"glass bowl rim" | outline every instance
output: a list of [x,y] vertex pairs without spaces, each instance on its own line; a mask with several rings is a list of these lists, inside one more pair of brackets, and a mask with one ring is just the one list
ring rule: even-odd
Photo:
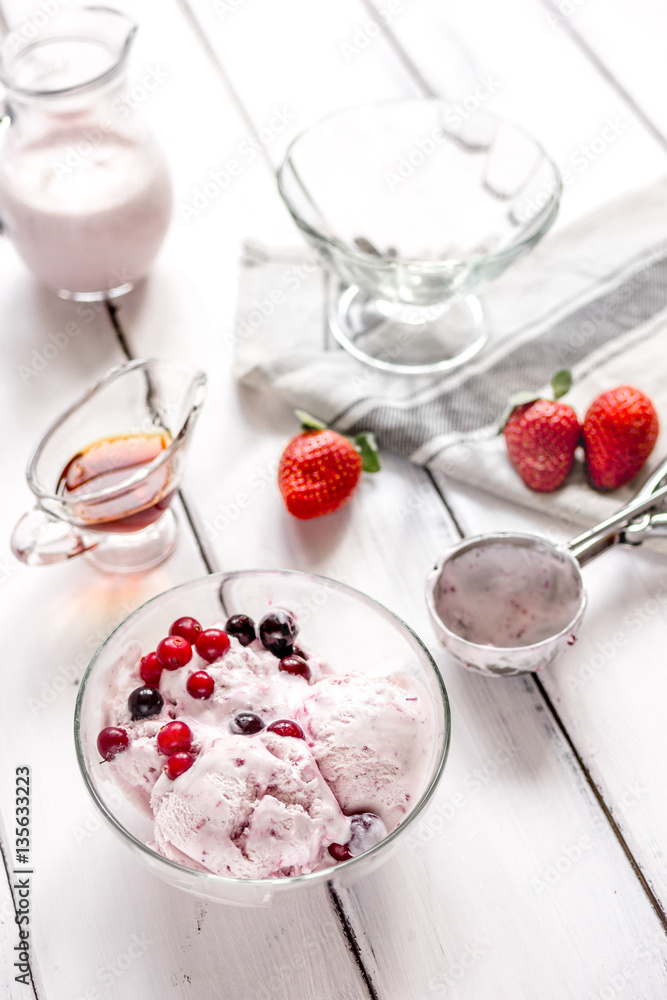
[[[428,577],[426,583],[426,599],[429,612],[445,634],[464,648],[479,651],[496,651],[500,654],[525,654],[538,653],[561,640],[580,620],[587,606],[587,594],[576,557],[570,552],[565,544],[554,544],[545,537],[524,532],[506,531],[480,534],[463,538],[444,552]],[[474,643],[455,632],[444,623],[435,607],[434,590],[443,568],[444,562],[462,551],[479,543],[502,541],[510,539],[523,539],[533,542],[543,542],[550,550],[564,553],[573,566],[577,569],[580,586],[580,599],[577,611],[565,627],[550,637],[525,646],[494,646],[490,644]]]
[[[147,600],[128,615],[116,626],[94,653],[80,682],[74,713],[74,737],[77,760],[85,785],[95,804],[116,832],[151,861],[163,862],[167,869],[200,879],[208,885],[233,886],[248,885],[257,889],[275,889],[279,891],[299,885],[331,881],[339,872],[348,871],[357,862],[377,854],[405,830],[431,799],[441,777],[448,755],[451,739],[451,707],[442,675],[429,650],[423,641],[410,625],[383,604],[361,591],[329,577],[300,570],[255,568],[242,570],[216,572],[175,585]],[[216,581],[218,592],[224,581],[253,574],[292,577],[306,577],[347,594],[374,609],[378,609],[407,632],[408,636],[420,649],[435,678],[441,702],[444,731],[438,758],[429,784],[416,805],[400,824],[378,844],[362,854],[326,868],[305,874],[280,878],[250,879],[230,877],[188,867],[165,857],[149,847],[123,827],[97,793],[85,763],[82,745],[82,705],[88,682],[99,658],[115,637],[117,632],[147,608],[178,590],[199,586],[208,581]]]
[[293,205],[285,189],[284,177],[291,162],[291,154],[297,143],[306,135],[335,118],[377,107],[405,105],[409,103],[436,104],[451,107],[453,103],[441,97],[407,97],[368,102],[337,109],[319,118],[303,129],[290,141],[277,172],[277,183],[280,196],[299,229],[316,241],[358,263],[368,265],[370,261],[377,269],[385,271],[395,270],[398,265],[429,275],[446,274],[454,268],[472,264],[482,264],[501,262],[514,256],[533,240],[540,238],[547,232],[557,215],[563,190],[563,183],[561,173],[556,163],[537,139],[527,129],[508,118],[485,110],[475,109],[472,114],[479,114],[511,127],[526,137],[541,152],[553,175],[554,186],[542,212],[547,209],[544,219],[539,224],[531,225],[518,241],[498,252],[459,258],[453,257],[443,261],[421,261],[417,258],[403,257],[384,259],[357,249],[334,237],[327,236],[315,229],[304,219]]

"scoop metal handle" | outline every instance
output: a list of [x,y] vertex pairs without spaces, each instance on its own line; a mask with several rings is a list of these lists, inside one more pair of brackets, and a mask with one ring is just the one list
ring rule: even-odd
[[631,501],[617,513],[572,539],[566,547],[582,566],[617,543],[640,544],[648,535],[660,535],[667,534],[667,513],[649,513],[667,497],[667,484],[660,485],[667,476],[667,457],[660,464]]

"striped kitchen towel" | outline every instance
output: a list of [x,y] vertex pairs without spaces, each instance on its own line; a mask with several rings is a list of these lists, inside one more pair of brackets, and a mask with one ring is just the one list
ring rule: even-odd
[[[321,269],[307,251],[269,249],[250,243],[245,248],[234,343],[236,372],[241,382],[279,395],[293,407],[307,410],[344,433],[374,430],[381,448],[556,518],[564,530],[594,523],[612,513],[634,493],[640,482],[667,452],[667,179],[613,203],[570,226],[550,234],[534,251],[486,289],[484,300],[492,338],[476,358],[452,373],[426,377],[390,375],[363,365],[341,349],[327,328],[329,298],[336,293],[335,279]],[[548,393],[551,375],[560,368],[571,368],[575,385],[566,398],[581,417],[596,394],[621,383],[635,385],[653,398],[664,427],[646,470],[631,484],[608,495],[596,493],[586,483],[582,462],[578,462],[566,484],[552,495],[529,491],[508,463],[503,439],[497,435],[498,420],[512,391],[527,389]]]

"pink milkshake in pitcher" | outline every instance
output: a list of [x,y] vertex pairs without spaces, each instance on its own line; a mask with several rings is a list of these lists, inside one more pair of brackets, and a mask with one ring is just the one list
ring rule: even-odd
[[124,96],[124,70],[136,27],[125,15],[106,8],[88,8],[64,12],[50,23],[42,36],[29,42],[9,34],[0,49],[0,74],[8,90],[6,114],[12,125],[5,132],[0,150],[0,223],[29,269],[39,281],[66,299],[95,300],[123,294],[148,273],[169,226],[172,198],[168,168],[157,143]]

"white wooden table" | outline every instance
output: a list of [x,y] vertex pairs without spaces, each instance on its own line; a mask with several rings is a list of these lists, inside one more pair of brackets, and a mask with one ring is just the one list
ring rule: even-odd
[[[454,727],[450,758],[432,808],[416,828],[419,843],[406,844],[381,870],[334,898],[325,891],[297,905],[251,911],[206,904],[158,882],[101,823],[79,777],[71,732],[77,682],[97,644],[130,609],[168,587],[217,568],[292,567],[344,578],[396,610],[435,648],[422,597],[424,577],[439,549],[458,536],[448,506],[465,533],[510,527],[541,530],[541,519],[443,479],[438,483],[447,505],[424,472],[386,454],[383,477],[361,490],[347,514],[308,524],[292,523],[282,508],[270,471],[295,424],[287,409],[239,390],[230,369],[241,242],[248,236],[275,245],[299,245],[299,238],[276,192],[275,169],[291,136],[326,111],[367,100],[428,93],[468,95],[482,78],[495,82],[487,107],[521,121],[539,136],[562,167],[573,171],[558,226],[663,174],[667,164],[666,11],[653,0],[449,0],[380,0],[384,15],[365,0],[124,0],[142,25],[130,74],[138,85],[149,70],[162,80],[139,107],[167,149],[174,176],[177,206],[168,240],[146,289],[118,303],[119,337],[107,311],[63,303],[37,288],[7,243],[0,244],[0,298],[3,538],[0,565],[3,670],[0,700],[0,807],[12,869],[16,768],[30,766],[32,784],[31,985],[15,982],[17,933],[7,881],[0,890],[0,999],[101,1000],[160,998],[314,1000],[616,1000],[667,998],[667,859],[665,605],[655,598],[667,581],[665,560],[645,552],[613,552],[586,571],[591,603],[580,641],[562,662],[541,676],[494,682],[468,674],[433,648],[450,693]],[[23,474],[27,456],[47,422],[109,367],[124,358],[130,355],[191,359],[209,372],[208,398],[195,437],[184,489],[192,523],[177,503],[181,532],[178,550],[163,566],[135,580],[102,576],[82,560],[40,571],[17,565],[8,551],[9,530],[30,501]],[[266,141],[258,155],[194,218],[185,210],[203,183],[237,156],[241,144],[261,135]],[[617,139],[581,170],[576,152],[599,136],[609,117],[623,124]],[[75,320],[82,332],[42,367],[36,360],[53,334]],[[4,17],[14,26],[30,11],[30,2],[4,0]],[[268,481],[247,506],[233,505],[254,474]],[[609,646],[614,629],[627,632],[627,644]]]

